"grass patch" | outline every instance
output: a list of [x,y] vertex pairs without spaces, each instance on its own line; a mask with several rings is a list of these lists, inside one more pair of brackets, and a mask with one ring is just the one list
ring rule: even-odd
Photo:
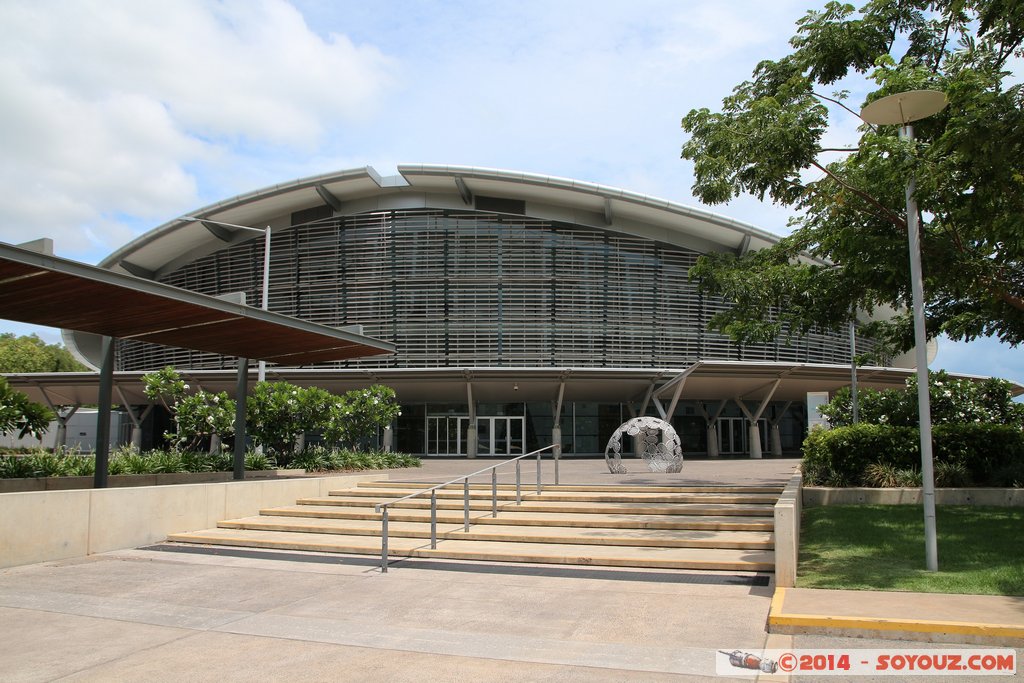
[[805,509],[803,513],[797,586],[807,588],[913,591],[919,592],[1024,596],[1024,546],[1021,542],[1021,530],[1024,526],[1024,508],[938,506],[936,518],[939,572],[925,570],[924,525],[921,506],[858,505],[854,506],[825,506]]

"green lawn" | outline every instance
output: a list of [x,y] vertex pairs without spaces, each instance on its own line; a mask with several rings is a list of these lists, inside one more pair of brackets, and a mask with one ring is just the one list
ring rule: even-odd
[[860,506],[826,506],[805,509],[803,513],[797,586],[801,587],[1024,596],[1024,508],[941,506],[937,509],[937,524],[939,572],[926,572],[925,562],[923,509],[919,506],[864,505]]

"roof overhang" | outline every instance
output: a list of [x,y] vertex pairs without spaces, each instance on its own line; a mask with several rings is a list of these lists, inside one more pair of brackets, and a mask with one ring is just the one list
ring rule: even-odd
[[232,244],[253,239],[252,232],[228,228],[210,229],[211,221],[262,228],[270,225],[275,232],[291,228],[291,213],[320,206],[327,207],[336,215],[391,209],[472,209],[474,197],[484,196],[525,201],[526,215],[536,218],[565,221],[676,244],[704,251],[736,251],[762,248],[778,241],[779,237],[754,226],[699,208],[599,184],[545,175],[467,166],[400,164],[398,176],[382,176],[370,167],[351,169],[295,180],[234,197],[189,213],[187,218],[173,219],[132,241],[100,262],[101,267],[156,277],[189,261]]
[[390,353],[396,349],[391,343],[200,294],[140,278],[0,243],[0,318],[124,339],[130,339],[226,355],[296,365]]
[[[804,401],[808,392],[835,391],[850,384],[850,366],[773,363],[711,362],[684,368],[644,369],[541,368],[360,369],[356,370],[268,368],[267,380],[284,381],[300,386],[316,386],[337,393],[381,383],[393,388],[402,403],[467,403],[467,385],[472,385],[473,400],[481,403],[544,402],[557,400],[560,392],[564,401],[609,402],[642,402],[649,391],[664,402],[670,401],[681,376],[686,376],[679,400],[763,400],[778,380],[772,399],[780,401]],[[93,373],[26,373],[6,375],[11,386],[27,394],[32,400],[60,405],[87,405],[96,402],[99,380]],[[903,388],[914,370],[864,367],[858,369],[858,385],[874,389]],[[234,371],[179,371],[192,388],[234,394],[236,376]],[[142,391],[142,372],[116,372],[113,383],[128,404],[139,405],[150,403]],[[1014,395],[1024,394],[1024,386],[1013,384]],[[961,375],[972,380],[984,378]]]

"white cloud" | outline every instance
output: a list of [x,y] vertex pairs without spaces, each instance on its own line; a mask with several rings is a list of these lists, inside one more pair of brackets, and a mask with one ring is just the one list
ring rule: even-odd
[[391,61],[373,46],[356,46],[341,34],[315,35],[292,6],[280,1],[208,3],[195,0],[155,3],[110,0],[37,3],[14,0],[0,3],[0,146],[4,151],[0,174],[5,190],[0,199],[0,240],[19,242],[41,236],[53,236],[61,253],[109,252],[130,237],[131,224],[193,207],[202,193],[196,182],[196,168],[250,148],[313,149],[328,127],[370,116],[391,79]]

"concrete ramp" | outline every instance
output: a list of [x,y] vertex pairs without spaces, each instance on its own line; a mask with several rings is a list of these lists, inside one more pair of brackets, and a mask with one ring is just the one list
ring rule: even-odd
[[[774,487],[734,487],[546,486],[541,494],[524,489],[517,505],[514,485],[498,486],[497,515],[492,514],[492,494],[490,485],[470,486],[470,527],[464,528],[464,490],[460,484],[437,491],[437,547],[430,548],[430,496],[404,501],[392,507],[389,514],[389,556],[558,564],[738,571],[774,571],[773,507],[782,490]],[[394,500],[430,485],[421,483],[365,482],[355,487],[330,492],[329,496],[299,499],[295,505],[263,509],[258,516],[221,521],[215,529],[169,535],[170,542],[373,555],[381,554],[381,515],[373,510],[376,504]]]

